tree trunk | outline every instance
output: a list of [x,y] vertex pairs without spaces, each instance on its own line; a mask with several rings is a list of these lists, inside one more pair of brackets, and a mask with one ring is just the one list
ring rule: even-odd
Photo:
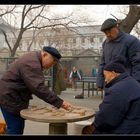
[[122,20],[120,24],[120,29],[124,31],[125,32],[130,33],[135,25],[135,23],[136,25],[140,18],[140,6],[134,5],[130,5],[129,7],[129,11],[125,19]]
[[22,29],[21,29],[15,44],[11,52],[11,57],[14,57],[16,53],[16,51],[19,46],[20,42],[22,38],[23,32],[26,30]]

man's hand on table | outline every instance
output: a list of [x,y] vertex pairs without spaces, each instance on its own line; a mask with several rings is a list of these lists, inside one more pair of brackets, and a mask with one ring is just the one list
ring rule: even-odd
[[65,101],[63,101],[63,103],[61,107],[65,109],[66,110],[71,110],[73,107],[69,102]]

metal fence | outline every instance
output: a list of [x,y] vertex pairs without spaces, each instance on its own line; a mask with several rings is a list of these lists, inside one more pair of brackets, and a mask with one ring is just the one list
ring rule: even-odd
[[3,74],[8,68],[10,64],[14,61],[16,61],[14,60],[18,58],[16,57],[2,57],[4,58],[0,58],[0,74]]
[[[79,72],[80,72],[81,76],[87,76],[91,77],[95,75],[93,75],[93,71],[95,68],[97,73],[99,62],[100,64],[100,56],[98,55],[99,56],[95,55],[97,56],[64,56],[62,57],[61,62],[64,72],[64,76],[65,80],[68,84],[69,86],[69,76],[71,71],[74,66],[76,67]],[[11,63],[17,59],[19,58],[17,57],[12,58],[10,57],[6,57],[4,58],[0,58],[0,74],[3,74],[8,68]],[[53,80],[53,72],[52,68],[43,72],[47,76],[51,76]]]
[[[61,60],[62,67],[67,71],[67,73],[66,77],[68,78],[69,75],[71,71],[73,66],[74,66],[80,71],[83,76],[92,76],[92,72],[93,68],[98,69],[98,66],[100,62],[100,57],[99,55],[97,56],[63,56]],[[18,58],[19,57],[2,57],[4,58],[0,58],[0,72],[1,74],[5,72],[8,68],[10,64]],[[50,74],[49,72],[48,74]]]
[[71,71],[73,66],[75,66],[79,71],[82,75],[83,76],[94,76],[92,75],[93,73],[93,69],[94,69],[98,70],[98,66],[100,62],[100,57],[99,55],[97,56],[78,56],[70,57],[72,56],[63,57],[61,61],[63,68],[65,68],[67,71],[67,77],[68,77]]

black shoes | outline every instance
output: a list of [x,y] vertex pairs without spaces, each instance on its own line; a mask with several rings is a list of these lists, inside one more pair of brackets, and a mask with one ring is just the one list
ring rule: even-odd
[[75,99],[84,99],[84,95],[80,94],[78,95],[77,96],[76,94]]

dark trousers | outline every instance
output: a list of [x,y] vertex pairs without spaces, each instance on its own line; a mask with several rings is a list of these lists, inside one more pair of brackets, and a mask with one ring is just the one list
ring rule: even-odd
[[77,80],[79,79],[75,78],[72,78],[72,89],[73,87],[76,91],[77,87]]
[[19,115],[14,115],[14,114],[9,112],[5,109],[1,107],[1,110],[7,126],[6,130],[6,134],[23,134],[25,123],[25,119],[24,119]]

